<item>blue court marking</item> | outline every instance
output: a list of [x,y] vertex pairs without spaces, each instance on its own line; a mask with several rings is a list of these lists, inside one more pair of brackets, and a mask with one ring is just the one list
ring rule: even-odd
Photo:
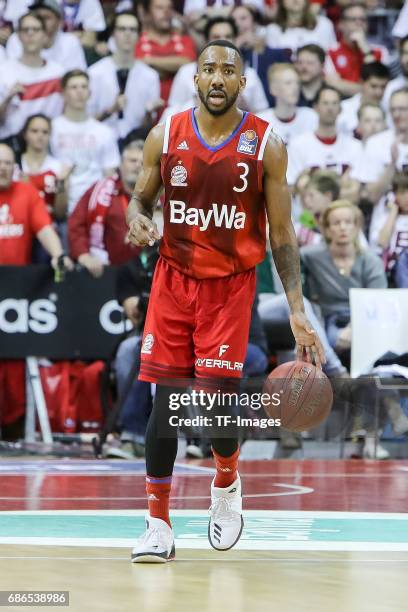
[[[408,551],[408,514],[390,513],[271,511],[245,511],[245,525],[238,548],[249,550],[281,550]],[[2,544],[21,544],[101,547],[130,547],[144,530],[144,511],[126,510],[111,511],[10,511],[0,512],[0,553]],[[207,536],[208,515],[205,511],[177,510],[170,512],[178,548],[203,549],[209,548]]]
[[[145,474],[145,462],[142,458],[141,460],[131,461],[113,460],[115,461],[99,460],[61,460],[57,461],[53,460],[19,461],[3,461],[0,465],[0,475],[15,475],[31,473],[64,474],[119,475],[132,473],[133,474]],[[181,475],[214,474],[214,469],[186,464],[175,463],[174,473]]]

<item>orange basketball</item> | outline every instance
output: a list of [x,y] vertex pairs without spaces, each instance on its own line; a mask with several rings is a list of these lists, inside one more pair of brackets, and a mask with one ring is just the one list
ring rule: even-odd
[[275,398],[279,395],[281,400],[277,406],[277,401],[273,401],[264,408],[269,417],[281,420],[281,426],[295,432],[299,432],[314,428],[325,420],[330,413],[333,401],[333,394],[330,382],[322,370],[310,363],[299,361],[291,361],[283,364],[273,370],[264,383],[263,392]]

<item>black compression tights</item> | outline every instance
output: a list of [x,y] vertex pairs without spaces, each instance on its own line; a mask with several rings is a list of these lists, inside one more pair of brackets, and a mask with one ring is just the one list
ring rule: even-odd
[[[175,434],[175,428],[169,427],[168,422],[170,416],[178,413],[169,410],[169,394],[182,391],[173,388],[157,385],[156,394],[151,415],[147,426],[145,447],[146,451],[146,473],[150,476],[154,476],[159,478],[168,476],[172,474],[177,452],[177,438]],[[211,438],[212,446],[217,453],[224,457],[229,457],[238,449],[238,438]]]

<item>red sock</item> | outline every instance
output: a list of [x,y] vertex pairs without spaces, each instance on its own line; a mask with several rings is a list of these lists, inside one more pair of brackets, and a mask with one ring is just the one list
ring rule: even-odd
[[146,475],[146,492],[148,496],[148,507],[150,516],[152,517],[161,519],[167,522],[171,528],[171,524],[169,516],[169,501],[172,477],[171,476],[159,478]]
[[228,457],[224,457],[220,455],[212,447],[217,472],[215,478],[214,487],[225,488],[232,484],[236,480],[237,476],[238,460],[240,451],[239,447],[234,454]]

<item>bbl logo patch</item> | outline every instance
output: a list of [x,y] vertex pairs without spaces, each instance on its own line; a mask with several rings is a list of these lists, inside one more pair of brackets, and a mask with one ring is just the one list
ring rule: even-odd
[[170,182],[172,186],[187,186],[187,181],[186,183],[187,175],[187,170],[181,165],[177,165],[172,169],[171,174],[171,178]]
[[255,155],[258,141],[257,133],[253,130],[248,130],[241,134],[240,137],[237,149],[237,151],[250,155]]

